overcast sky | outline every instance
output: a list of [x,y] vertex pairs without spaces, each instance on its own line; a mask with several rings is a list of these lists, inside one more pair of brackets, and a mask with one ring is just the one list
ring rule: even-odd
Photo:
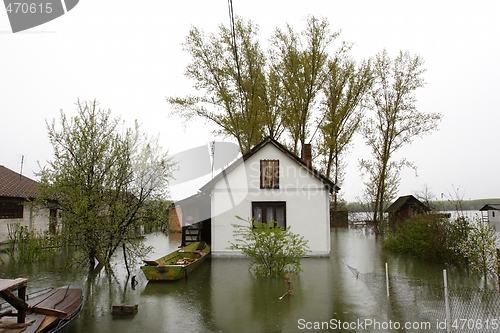
[[[160,135],[161,145],[172,154],[205,144],[212,139],[217,139],[203,122],[191,123],[184,128],[178,118],[168,117],[170,108],[165,99],[169,96],[183,96],[193,92],[192,83],[185,78],[183,72],[190,59],[180,46],[192,25],[209,32],[216,31],[219,24],[228,24],[228,2],[221,0],[192,0],[178,1],[158,0],[128,1],[81,0],[74,9],[55,20],[23,32],[12,34],[6,11],[0,8],[0,164],[19,172],[24,155],[24,175],[36,179],[33,173],[52,158],[52,148],[48,140],[45,120],[59,119],[59,110],[63,109],[69,116],[74,114],[76,100],[98,100],[103,108],[111,109],[114,116],[121,116],[130,126],[136,118],[150,136]],[[264,45],[274,29],[289,23],[299,30],[303,28],[308,15],[327,17],[333,31],[342,30],[339,39],[354,43],[353,55],[356,60],[368,59],[385,48],[392,58],[401,50],[420,55],[425,61],[425,87],[417,91],[418,109],[423,112],[440,112],[444,116],[438,131],[421,138],[401,150],[399,157],[403,156],[418,165],[418,178],[411,169],[403,172],[399,196],[421,191],[426,184],[436,197],[453,195],[457,188],[465,199],[500,197],[500,163],[497,149],[500,132],[500,109],[498,99],[500,92],[500,1],[372,0],[348,1],[319,0],[297,1],[251,1],[233,0],[234,13],[260,25],[260,34]],[[359,136],[347,160],[347,175],[341,191],[345,199],[353,201],[362,194],[363,183],[358,170],[358,159],[371,157]],[[192,184],[192,192],[203,185],[203,181]]]

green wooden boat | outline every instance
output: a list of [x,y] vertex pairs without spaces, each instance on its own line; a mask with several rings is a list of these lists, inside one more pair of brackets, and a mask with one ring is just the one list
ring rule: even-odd
[[148,260],[144,260],[145,265],[141,266],[141,268],[148,280],[162,281],[165,280],[178,280],[187,276],[196,268],[203,263],[210,251],[209,245],[202,241],[203,242],[195,242],[188,245],[165,256],[152,261]]

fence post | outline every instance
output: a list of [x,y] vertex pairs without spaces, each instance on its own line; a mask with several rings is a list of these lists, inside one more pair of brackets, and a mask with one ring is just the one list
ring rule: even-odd
[[447,280],[447,274],[446,269],[443,270],[444,288],[445,303],[446,319],[446,329],[448,333],[450,332],[451,328],[451,315],[449,301],[448,287]]
[[390,297],[389,286],[389,282],[388,267],[388,263],[385,263],[386,277],[386,287],[387,295],[388,299]]
[[500,248],[496,248],[496,257],[497,263],[496,261],[497,267],[497,278],[499,289],[499,293],[500,291]]

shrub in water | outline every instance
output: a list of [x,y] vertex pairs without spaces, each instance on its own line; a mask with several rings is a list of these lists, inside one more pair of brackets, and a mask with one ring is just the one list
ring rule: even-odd
[[255,220],[249,220],[247,225],[233,224],[236,242],[231,244],[230,249],[235,250],[239,250],[252,259],[249,269],[253,269],[257,276],[281,276],[292,273],[296,273],[301,271],[300,264],[301,259],[306,253],[308,249],[307,242],[302,236],[292,233],[289,228],[287,229],[254,221]]
[[384,240],[384,246],[389,249],[397,252],[406,253],[424,260],[439,262],[448,262],[453,260],[453,251],[448,248],[446,240],[447,232],[447,223],[446,219],[439,215],[420,215],[402,221],[392,230],[388,232]]

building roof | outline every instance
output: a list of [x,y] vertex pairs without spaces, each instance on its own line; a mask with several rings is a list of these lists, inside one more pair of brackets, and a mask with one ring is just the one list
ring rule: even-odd
[[500,210],[500,204],[487,204],[481,208],[480,211],[498,210]]
[[400,210],[404,205],[414,203],[412,204],[417,204],[417,205],[425,210],[430,211],[429,207],[428,207],[413,196],[412,195],[408,195],[406,196],[402,196],[398,198],[395,202],[388,207],[385,211],[389,213],[396,212]]
[[296,155],[291,152],[286,148],[274,139],[270,137],[268,137],[254,147],[248,152],[238,159],[217,175],[200,189],[201,193],[205,193],[213,187],[217,182],[225,177],[229,173],[242,163],[247,160],[261,149],[268,144],[272,144],[273,145],[284,154],[289,157],[293,160],[300,166],[306,169],[309,173],[323,182],[327,186],[330,193],[341,189],[329,179],[324,176],[311,166],[309,166],[300,158]]
[[205,200],[207,196],[203,193],[199,192],[195,194],[185,198],[181,200],[176,201],[172,203],[172,206],[182,206],[192,204],[196,204],[203,200]]
[[38,182],[0,165],[0,197],[23,198],[37,198],[37,186]]

